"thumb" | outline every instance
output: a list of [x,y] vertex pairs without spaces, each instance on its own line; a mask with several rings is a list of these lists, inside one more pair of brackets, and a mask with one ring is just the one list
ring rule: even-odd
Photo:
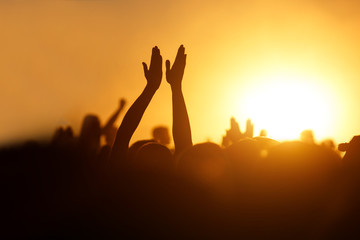
[[144,62],[142,62],[143,67],[145,76],[145,78],[148,74],[148,68],[146,63]]
[[169,72],[170,70],[170,61],[168,60],[166,60],[166,72]]

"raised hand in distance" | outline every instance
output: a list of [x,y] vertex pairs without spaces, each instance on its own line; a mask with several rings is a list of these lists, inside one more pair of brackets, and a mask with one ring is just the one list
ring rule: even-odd
[[227,135],[223,136],[223,141],[222,145],[226,147],[242,139],[247,138],[253,138],[254,126],[252,122],[251,119],[248,119],[246,123],[246,130],[243,134],[241,131],[238,123],[234,117],[232,117],[230,121],[230,129],[228,130],[226,130],[226,134]]
[[123,98],[121,98],[119,104],[119,109],[122,110],[126,104],[126,100]]
[[227,137],[233,142],[240,140],[242,137],[243,139],[243,134],[242,134],[238,123],[234,117],[233,116],[230,120],[230,129],[226,131],[227,133]]
[[244,134],[245,138],[246,137],[252,138],[254,134],[254,126],[251,120],[252,119],[248,119],[246,123],[246,132]]

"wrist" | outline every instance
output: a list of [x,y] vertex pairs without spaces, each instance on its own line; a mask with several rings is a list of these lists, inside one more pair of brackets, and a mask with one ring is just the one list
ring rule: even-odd
[[182,85],[180,84],[172,84],[171,86],[171,90],[174,91],[181,91],[182,89]]
[[155,93],[158,89],[160,87],[154,86],[147,84],[145,87],[144,91],[149,92]]

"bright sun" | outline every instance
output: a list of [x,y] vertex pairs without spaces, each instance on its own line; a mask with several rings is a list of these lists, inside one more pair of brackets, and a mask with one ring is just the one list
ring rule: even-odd
[[252,119],[257,129],[266,129],[269,137],[279,140],[285,140],[298,139],[301,132],[306,129],[313,130],[316,138],[320,139],[327,136],[333,116],[331,109],[332,107],[330,94],[325,91],[323,87],[316,85],[314,79],[297,76],[281,75],[278,74],[266,79],[268,81],[253,85],[251,90],[247,91],[239,104],[242,114]]

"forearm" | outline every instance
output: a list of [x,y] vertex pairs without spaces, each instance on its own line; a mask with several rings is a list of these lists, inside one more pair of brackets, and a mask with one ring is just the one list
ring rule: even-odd
[[181,86],[171,86],[172,91],[173,113],[173,135],[175,147],[175,153],[176,155],[180,153],[187,148],[192,146],[192,141],[190,124],[188,115],[185,102],[182,91]]
[[130,140],[132,136],[139,124],[144,113],[152,98],[156,91],[156,90],[150,88],[147,85],[141,94],[133,104],[127,112],[118,130],[117,134],[112,151],[112,158],[117,160],[121,159],[122,160],[126,158],[127,152],[129,145]]
[[110,118],[107,122],[105,126],[103,128],[104,133],[106,133],[114,124],[120,113],[122,109],[121,107],[120,109],[116,110],[117,111],[113,113]]

